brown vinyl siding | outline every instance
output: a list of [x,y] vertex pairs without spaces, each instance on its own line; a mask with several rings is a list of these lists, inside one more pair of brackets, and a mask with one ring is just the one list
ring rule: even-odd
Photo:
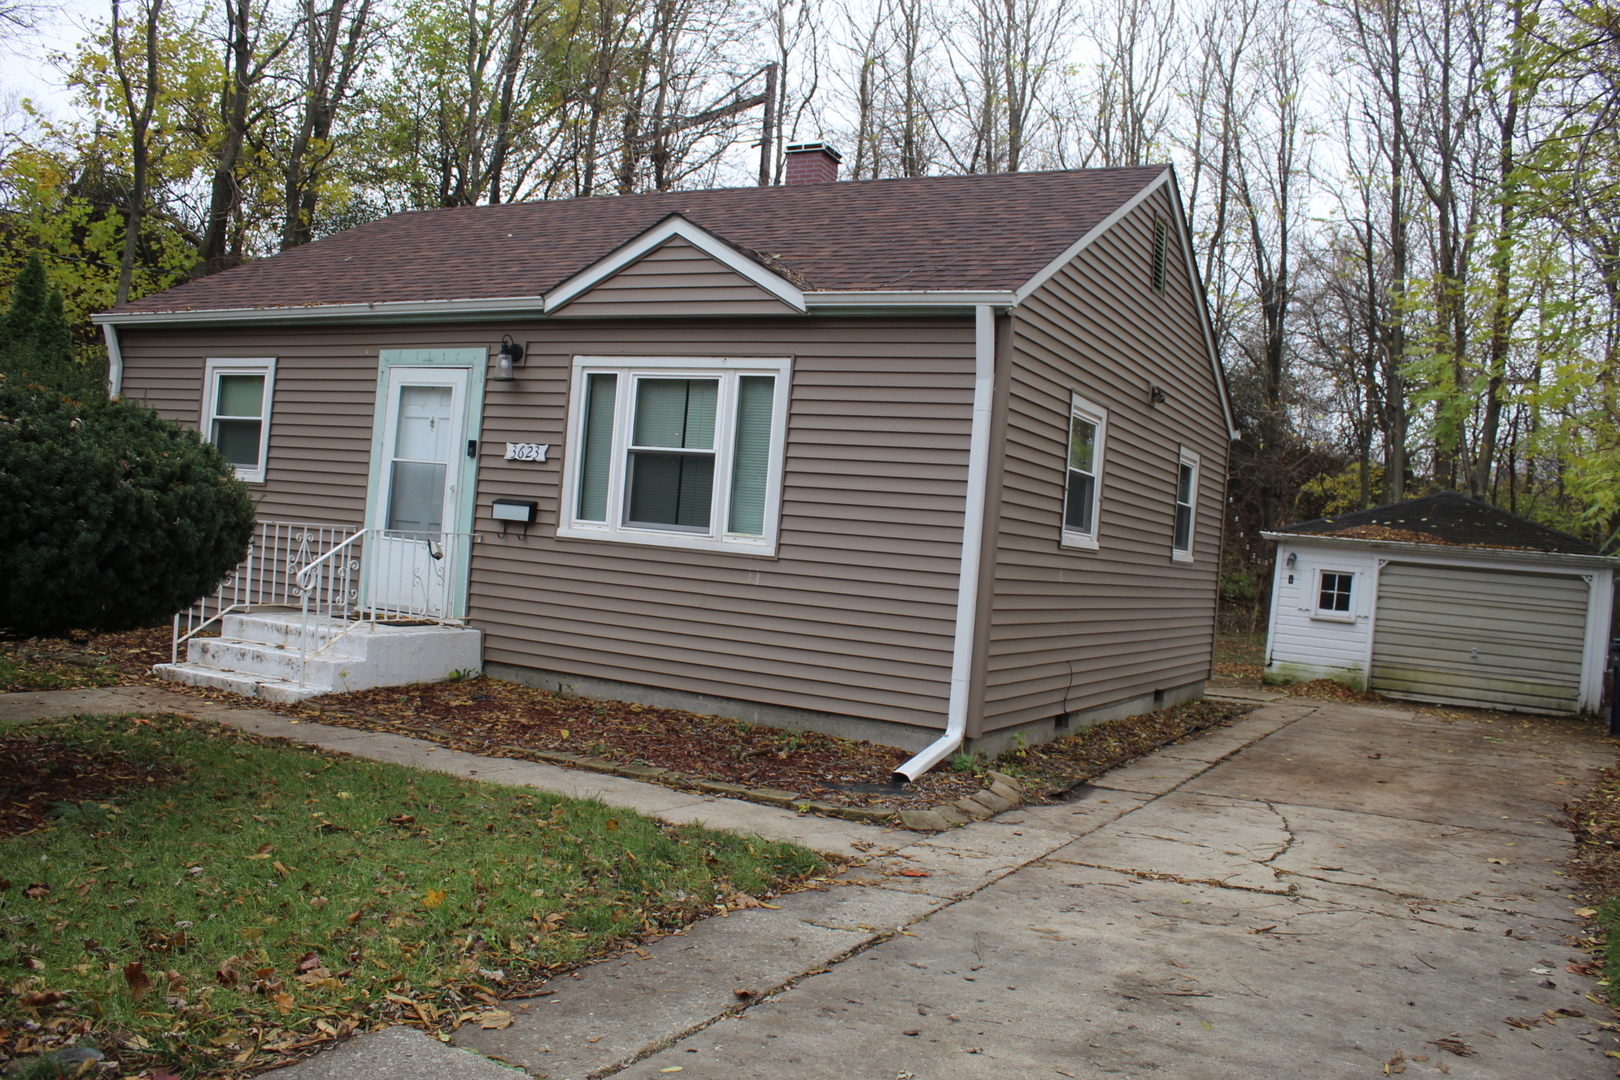
[[[942,728],[948,691],[972,391],[971,319],[800,318],[793,319],[554,324],[528,331],[529,360],[515,386],[490,389],[483,434],[492,447],[506,441],[549,442],[560,465],[481,467],[478,529],[486,538],[474,557],[471,603],[489,661],[835,714]],[[555,537],[562,470],[570,466],[565,440],[568,380],[574,355],[792,356],[793,364],[777,557],[760,557]],[[535,499],[541,510],[527,541],[500,539],[485,516],[494,497]]]
[[[987,535],[995,562],[982,695],[984,732],[1104,706],[1206,679],[1210,668],[1228,444],[1219,391],[1200,326],[1196,287],[1188,276],[1178,229],[1170,229],[1166,290],[1154,291],[1151,279],[1154,219],[1176,222],[1179,210],[1162,187],[1030,296],[1014,313],[1000,510]],[[1096,552],[1060,546],[1071,392],[1108,410]],[[1176,563],[1171,557],[1179,444],[1199,454],[1192,564]],[[1148,400],[1151,385],[1164,388],[1169,400],[1155,407]]]
[[201,419],[205,363],[208,358],[276,359],[265,483],[249,485],[260,519],[359,525],[364,515],[376,378],[379,329],[305,330],[297,329],[212,327],[193,330],[121,330],[120,341],[125,365],[123,386],[126,399],[146,402],[161,414],[196,428]]
[[717,261],[686,240],[676,236],[554,312],[556,317],[631,317],[685,315],[765,315],[793,313],[794,309],[776,296]]
[[[262,518],[357,524],[363,520],[379,349],[488,348],[507,332],[526,347],[517,382],[486,387],[477,501],[469,597],[470,621],[484,631],[487,661],[813,711],[942,728],[948,692],[972,395],[972,318],[793,318],[764,319],[513,322],[498,326],[443,325],[123,331],[126,392],[191,425],[198,423],[204,360],[212,356],[277,358],[267,482],[253,486]],[[793,363],[778,544],[774,559],[556,537],[561,470],[570,466],[565,427],[573,356],[791,356]],[[494,497],[537,500],[540,514],[525,539],[488,516]],[[545,464],[503,461],[506,441],[550,443]]]

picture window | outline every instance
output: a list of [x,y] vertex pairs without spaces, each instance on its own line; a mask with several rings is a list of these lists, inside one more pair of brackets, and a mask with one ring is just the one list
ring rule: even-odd
[[769,552],[774,549],[786,415],[788,361],[679,358],[642,358],[608,367],[601,358],[576,358],[574,457],[559,535],[700,548]]

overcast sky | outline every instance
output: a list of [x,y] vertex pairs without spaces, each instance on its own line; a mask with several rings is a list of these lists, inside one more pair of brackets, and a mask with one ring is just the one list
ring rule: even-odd
[[81,39],[93,19],[105,17],[110,11],[109,0],[38,0],[32,5],[37,12],[37,29],[32,33],[19,35],[8,32],[0,37],[0,94],[31,99],[54,114],[64,115],[69,107],[68,94],[63,90],[60,71],[48,59],[54,54],[69,52],[74,43]]

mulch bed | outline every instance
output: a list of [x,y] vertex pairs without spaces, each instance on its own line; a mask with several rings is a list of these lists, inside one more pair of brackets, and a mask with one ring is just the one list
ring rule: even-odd
[[[90,636],[78,641],[42,640],[0,645],[0,654],[23,652],[41,661],[100,664],[119,685],[151,685],[212,700],[230,700],[321,723],[405,735],[484,756],[539,760],[548,752],[584,756],[619,765],[645,765],[671,770],[687,778],[792,792],[805,801],[871,809],[926,809],[984,790],[982,758],[960,773],[948,761],[909,785],[893,785],[889,777],[911,754],[889,747],[806,732],[791,732],[713,716],[560,694],[485,677],[323,696],[298,705],[280,705],[154,680],[149,667],[169,660],[170,627],[122,633]],[[1030,780],[1032,799],[1055,798],[1075,784],[1165,745],[1189,739],[1228,722],[1249,706],[1201,702],[1095,725],[1063,740],[1004,755],[997,767]]]
[[563,695],[484,677],[465,680],[371,690],[314,698],[303,705],[282,709],[330,724],[403,734],[486,756],[533,759],[537,750],[575,754],[624,765],[648,765],[674,771],[691,778],[782,790],[834,805],[919,809],[972,794],[985,786],[974,774],[937,770],[902,788],[889,782],[894,769],[911,755],[894,748],[807,732],[786,731],[698,713]]
[[0,838],[30,834],[52,824],[52,819],[66,813],[105,814],[103,804],[116,803],[120,791],[166,780],[170,774],[142,766],[115,752],[97,752],[55,739],[0,736]]

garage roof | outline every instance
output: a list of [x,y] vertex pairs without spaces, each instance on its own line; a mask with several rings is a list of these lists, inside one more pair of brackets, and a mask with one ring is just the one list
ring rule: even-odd
[[1340,538],[1518,550],[1577,555],[1602,555],[1599,548],[1583,540],[1539,524],[1454,491],[1445,492],[1362,511],[1356,511],[1288,526],[1277,531],[1284,534],[1328,536]]

